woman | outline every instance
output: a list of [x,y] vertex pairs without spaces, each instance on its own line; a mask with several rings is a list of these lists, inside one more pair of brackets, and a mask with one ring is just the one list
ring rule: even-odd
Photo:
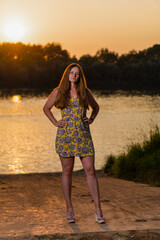
[[[91,92],[87,87],[85,77],[81,66],[77,63],[73,63],[68,66],[64,72],[60,82],[59,86],[52,91],[48,99],[43,108],[44,112],[51,122],[57,127],[56,144],[56,151],[59,155],[61,161],[62,167],[62,174],[61,179],[62,185],[62,189],[66,203],[67,213],[67,218],[68,222],[75,222],[75,219],[73,207],[71,199],[72,175],[74,164],[75,156],[79,157],[82,163],[86,176],[88,186],[94,201],[95,207],[95,220],[99,223],[104,223],[105,219],[103,216],[100,203],[99,188],[94,165],[95,156],[94,147],[89,127],[89,124],[92,124],[99,111],[99,106],[93,96]],[[57,108],[61,109],[62,119],[56,120],[51,111],[51,109],[54,105]],[[91,105],[92,111],[90,118],[89,119],[86,115],[87,108],[88,110]]]

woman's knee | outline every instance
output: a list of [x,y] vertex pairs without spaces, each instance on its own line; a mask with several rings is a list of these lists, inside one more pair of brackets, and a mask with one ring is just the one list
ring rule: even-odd
[[60,156],[62,167],[62,173],[66,175],[71,175],[73,170],[74,162],[74,157],[68,158],[64,158]]
[[66,166],[64,167],[63,168],[63,174],[67,176],[71,176],[73,171],[73,166]]
[[95,168],[93,167],[88,167],[90,168],[85,168],[85,172],[87,176],[95,176]]
[[87,176],[91,176],[95,175],[95,171],[94,160],[94,156],[88,156],[90,157],[85,157],[81,158],[83,157],[80,158],[82,162],[85,173]]

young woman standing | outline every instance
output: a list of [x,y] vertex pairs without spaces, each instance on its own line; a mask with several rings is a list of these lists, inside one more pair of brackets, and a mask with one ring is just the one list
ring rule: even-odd
[[[65,70],[61,79],[59,86],[52,91],[48,99],[43,108],[44,112],[49,119],[57,128],[56,140],[55,143],[57,152],[61,161],[62,167],[62,175],[61,177],[62,189],[66,203],[67,213],[67,218],[68,222],[75,222],[74,210],[71,199],[72,181],[72,175],[74,164],[75,156],[79,157],[81,161],[86,175],[87,183],[95,205],[95,220],[99,223],[105,223],[105,218],[102,213],[100,202],[100,198],[98,182],[96,176],[94,163],[95,159],[95,154],[94,147],[90,131],[89,124],[92,124],[97,115],[99,111],[99,106],[90,90],[87,87],[86,80],[83,71],[82,67],[76,63],[71,63]],[[60,120],[55,119],[50,109],[54,106],[60,109],[62,117]],[[87,108],[88,110],[91,105],[92,111],[90,118],[89,119],[86,115]]]

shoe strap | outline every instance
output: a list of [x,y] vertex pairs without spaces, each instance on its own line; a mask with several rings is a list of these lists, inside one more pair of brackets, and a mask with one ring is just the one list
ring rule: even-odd
[[[75,219],[73,208],[68,208],[67,211],[67,218],[70,219]],[[70,215],[71,216],[68,215],[69,213]]]
[[[95,208],[95,212],[97,216],[97,219],[105,219],[105,218],[102,213],[102,209],[100,208]],[[100,218],[97,214],[97,210],[99,210],[101,214]]]

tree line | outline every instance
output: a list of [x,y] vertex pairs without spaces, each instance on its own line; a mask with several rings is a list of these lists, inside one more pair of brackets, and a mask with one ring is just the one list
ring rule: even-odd
[[149,48],[141,51],[137,51],[133,50],[126,54],[120,55],[114,51],[110,51],[106,48],[100,48],[93,57],[89,54],[82,55],[78,60],[75,55],[71,57],[68,51],[63,49],[59,43],[47,43],[46,45],[34,44],[25,44],[21,42],[15,43],[4,42],[0,44],[0,89],[6,88],[9,89],[22,88],[53,89],[58,85],[64,71],[68,64],[75,62],[79,63],[83,69],[87,80],[87,84],[89,88],[97,90],[160,90],[160,45],[156,44]]

